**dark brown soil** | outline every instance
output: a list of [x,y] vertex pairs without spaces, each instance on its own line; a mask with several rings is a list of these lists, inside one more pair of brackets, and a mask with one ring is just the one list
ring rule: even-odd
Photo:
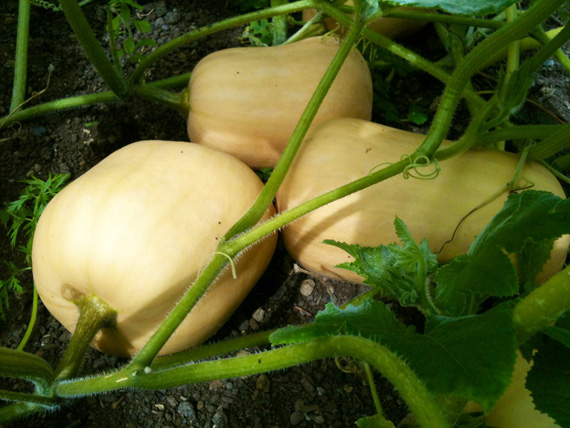
[[[54,412],[30,417],[13,425],[21,427],[167,427],[184,426],[206,428],[238,427],[267,428],[298,426],[352,427],[357,419],[375,413],[369,388],[357,374],[342,372],[331,359],[253,377],[224,380],[160,391],[129,390],[76,399]],[[168,108],[140,100],[130,102],[99,105],[50,114],[0,131],[0,202],[16,200],[24,186],[20,181],[33,175],[44,179],[48,174],[67,172],[76,178],[113,151],[131,142],[146,139],[187,140],[185,120]],[[343,303],[363,291],[365,287],[322,278],[303,271],[280,248],[267,272],[248,298],[228,323],[211,342],[218,341],[250,333],[309,321],[328,302]],[[35,8],[32,12],[28,87],[30,95],[46,86],[49,65],[54,66],[48,90],[32,103],[106,90],[104,84],[88,61],[62,14]],[[238,13],[224,0],[205,2],[178,0],[142,1],[153,31],[148,35],[161,44],[187,31]],[[154,80],[190,71],[198,60],[209,52],[240,44],[241,27],[180,49],[160,62],[146,78]],[[567,121],[570,117],[570,77],[553,61],[537,77],[532,93],[546,108]],[[0,24],[3,29],[0,47],[0,116],[7,114],[10,102],[17,17],[17,1],[6,3],[0,12]],[[25,350],[40,356],[55,366],[61,357],[70,336],[40,304],[37,325]],[[5,320],[0,320],[0,346],[15,348],[23,335],[29,319],[32,294],[31,274],[23,277],[24,293],[13,298]],[[412,102],[430,105],[441,91],[441,85],[419,72],[394,80],[393,89],[404,109]],[[376,379],[384,409],[395,422],[403,417],[405,409],[397,393],[379,374]],[[88,354],[84,370],[86,374],[111,370],[127,362],[92,350]],[[104,14],[95,3],[83,9],[100,39],[104,41]],[[21,254],[11,250],[5,233],[0,231],[0,259],[23,265]],[[435,45],[435,33],[428,28],[422,33],[423,49]],[[3,382],[0,387],[22,390],[27,386]],[[2,262],[0,266],[0,279],[9,273]],[[463,126],[459,119],[454,132],[461,132]]]

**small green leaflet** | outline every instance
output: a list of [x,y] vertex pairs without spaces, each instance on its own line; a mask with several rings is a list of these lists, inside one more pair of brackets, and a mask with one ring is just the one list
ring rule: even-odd
[[314,324],[306,326],[289,326],[276,331],[270,337],[271,344],[287,344],[307,341],[322,337],[348,335],[363,337],[374,341],[388,348],[403,359],[426,384],[429,389],[437,394],[453,394],[479,403],[488,410],[496,401],[509,383],[514,365],[516,344],[515,335],[516,331],[511,316],[511,304],[500,305],[481,315],[456,318],[440,317],[429,318],[427,334],[417,334],[413,329],[397,321],[393,313],[380,301],[366,300],[359,306],[349,306],[343,310],[331,304],[317,314]]
[[384,0],[381,2],[394,6],[410,6],[424,8],[436,8],[453,14],[474,16],[499,13],[515,2],[517,0],[479,0],[475,1],[471,0]]
[[[391,299],[398,299],[402,305],[414,305],[421,306],[420,296],[424,293],[425,281],[428,275],[434,272],[438,265],[436,255],[431,252],[425,239],[418,245],[401,219],[396,218],[394,223],[397,235],[404,245],[400,247],[396,244],[382,245],[375,247],[361,247],[357,245],[351,245],[331,240],[326,240],[322,242],[341,248],[356,259],[352,262],[339,264],[337,267],[353,271],[364,278],[364,283],[371,286],[380,288],[384,297]],[[418,274],[420,265],[425,266],[423,278],[419,278]]]

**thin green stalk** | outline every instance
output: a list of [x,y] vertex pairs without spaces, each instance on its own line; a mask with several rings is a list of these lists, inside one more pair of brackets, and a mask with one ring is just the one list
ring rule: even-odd
[[202,346],[178,353],[156,358],[151,366],[152,370],[161,370],[185,364],[191,362],[225,355],[248,348],[258,346],[265,346],[270,344],[269,337],[275,330],[271,330],[248,335],[217,343]]
[[385,417],[376,386],[374,379],[374,375],[369,363],[365,362],[361,364],[365,374],[367,383],[368,383],[373,401],[375,406],[376,414],[380,417],[385,421]]
[[73,334],[62,359],[56,372],[57,379],[67,379],[76,375],[83,361],[84,356],[90,345],[95,335],[102,327],[114,327],[116,320],[117,312],[97,296],[93,295],[89,296],[83,296],[74,302],[79,308],[79,317]]
[[568,184],[566,185],[570,185],[570,178],[559,171],[543,160],[540,160],[539,163],[545,167],[547,169],[556,177],[562,182]]
[[111,62],[98,42],[94,34],[79,5],[76,0],[60,0],[60,5],[70,25],[81,44],[85,52],[103,79],[106,84],[119,98],[124,100],[129,97],[130,89],[129,85],[124,77]]
[[529,60],[530,64],[530,72],[533,72],[537,70],[543,65],[545,61],[551,57],[566,43],[570,40],[570,22],[568,22],[556,36],[551,39]]
[[285,368],[321,359],[342,356],[347,356],[368,362],[392,383],[406,402],[421,427],[445,428],[452,426],[445,418],[432,395],[409,367],[398,357],[383,346],[370,340],[359,337],[345,336],[338,336],[313,340],[307,343],[295,344],[255,354],[225,359],[195,363],[167,370],[155,371],[149,370],[138,372],[134,375],[125,370],[109,375],[63,382],[57,385],[56,394],[61,397],[70,397],[126,388],[161,389],[207,381],[252,375]]
[[26,331],[24,335],[17,348],[19,351],[23,350],[29,339],[34,328],[37,316],[38,304],[38,293],[34,284],[33,289],[33,297],[31,314]]
[[513,319],[517,328],[517,338],[519,344],[525,343],[531,337],[543,328],[557,320],[563,312],[570,310],[570,265],[551,278],[545,283],[537,288],[517,304],[513,311]]
[[30,18],[31,0],[19,0],[18,21],[14,74],[12,96],[10,108],[10,112],[14,111],[25,101],[27,73],[29,35],[29,24]]
[[275,16],[288,14],[300,11],[307,8],[314,7],[314,0],[301,0],[286,5],[270,8],[230,18],[201,28],[174,39],[159,47],[147,56],[142,59],[134,71],[130,79],[131,83],[138,83],[143,77],[145,71],[157,61],[164,57],[172,51],[178,48],[208,35],[242,25],[246,25],[254,21],[271,18]]
[[[34,118],[41,115],[56,111],[86,106],[99,103],[112,102],[121,101],[112,91],[104,91],[98,93],[86,95],[81,95],[48,102],[22,110],[18,110],[13,114],[0,118],[0,129],[3,127],[13,123]],[[154,87],[165,89],[174,88],[183,85],[187,85],[191,73],[186,73],[181,75],[161,80],[148,83],[137,87],[139,91],[144,92],[145,90],[139,88]],[[155,97],[154,100],[161,102],[160,97]],[[179,96],[172,93],[172,97]],[[173,106],[178,106],[175,102]]]
[[[543,45],[547,44],[559,31],[559,28],[545,32],[539,27],[533,30],[532,35],[534,37]],[[562,49],[558,49],[554,55],[555,57],[565,69],[567,73],[570,73],[570,58],[566,55]]]
[[224,240],[228,240],[255,225],[267,210],[276,195],[277,191],[290,167],[297,152],[323,100],[347,57],[360,37],[360,33],[363,23],[355,23],[344,39],[307,105],[270,177],[257,200],[241,219],[236,222],[224,236]]
[[0,129],[8,125],[21,121],[32,119],[41,115],[56,111],[80,107],[103,102],[119,101],[116,95],[111,91],[100,92],[100,93],[76,96],[48,102],[24,109],[16,111],[14,114],[0,118]]

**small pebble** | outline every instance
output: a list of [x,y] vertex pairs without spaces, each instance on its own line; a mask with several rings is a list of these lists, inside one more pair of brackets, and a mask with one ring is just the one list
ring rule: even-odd
[[299,424],[305,420],[304,414],[298,411],[294,411],[296,412],[291,413],[290,418],[290,422],[291,426],[295,426]]
[[313,292],[315,287],[315,283],[314,280],[310,279],[305,279],[307,280],[303,280],[300,287],[300,291],[302,295],[307,297],[311,295]]

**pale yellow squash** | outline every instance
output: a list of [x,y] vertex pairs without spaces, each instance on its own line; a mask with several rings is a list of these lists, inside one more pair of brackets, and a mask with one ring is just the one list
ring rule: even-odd
[[[546,414],[540,412],[536,409],[531,396],[530,391],[525,388],[526,376],[533,365],[523,358],[519,351],[517,351],[517,357],[511,383],[490,412],[484,417],[487,425],[499,428],[560,428],[553,419]],[[465,408],[465,413],[482,412],[482,407],[470,401]]]
[[[235,48],[218,51],[203,58],[193,70],[189,85],[189,101],[188,134],[191,141],[230,153],[254,168],[271,167],[276,164],[302,113],[340,45],[333,36],[311,38],[290,44],[272,47],[253,47]],[[372,107],[372,84],[369,69],[364,59],[357,50],[353,50],[346,60],[314,119],[313,125],[337,117],[351,117],[370,120]]]
[[[196,144],[164,141],[145,141],[129,145],[115,152],[70,184],[49,203],[39,221],[33,243],[33,273],[38,292],[47,309],[70,331],[74,330],[79,312],[73,301],[83,295],[97,295],[118,312],[117,329],[104,329],[94,340],[94,346],[106,353],[122,356],[131,355],[140,349],[174,306],[212,256],[222,236],[256,199],[263,185],[253,171],[234,157]],[[166,354],[182,350],[202,342],[215,333],[247,295],[270,262],[276,243],[276,236],[270,236],[244,253],[236,264],[237,279],[233,279],[230,271],[226,270],[167,342],[161,353]]]
[[[502,207],[507,197],[507,191],[492,202],[468,215],[473,209],[498,192],[512,179],[518,160],[516,155],[499,151],[473,150],[442,162],[440,175],[433,180],[407,179],[399,175],[322,207],[283,228],[283,238],[288,252],[305,268],[332,277],[358,282],[363,279],[355,273],[333,266],[353,259],[343,250],[322,243],[325,238],[369,247],[398,242],[393,223],[396,216],[403,220],[417,241],[427,238],[432,251],[439,252],[439,261],[444,262],[467,252],[469,246],[476,236]],[[336,119],[320,125],[307,136],[277,196],[278,212],[285,211],[324,193],[367,175],[374,168],[399,161],[401,157],[412,153],[423,140],[424,136],[365,121],[352,119]],[[539,190],[547,190],[561,197],[565,197],[562,187],[551,173],[538,163],[529,163],[524,168],[519,184]],[[570,238],[566,236],[557,241],[552,256],[540,280],[544,280],[563,266]]]

